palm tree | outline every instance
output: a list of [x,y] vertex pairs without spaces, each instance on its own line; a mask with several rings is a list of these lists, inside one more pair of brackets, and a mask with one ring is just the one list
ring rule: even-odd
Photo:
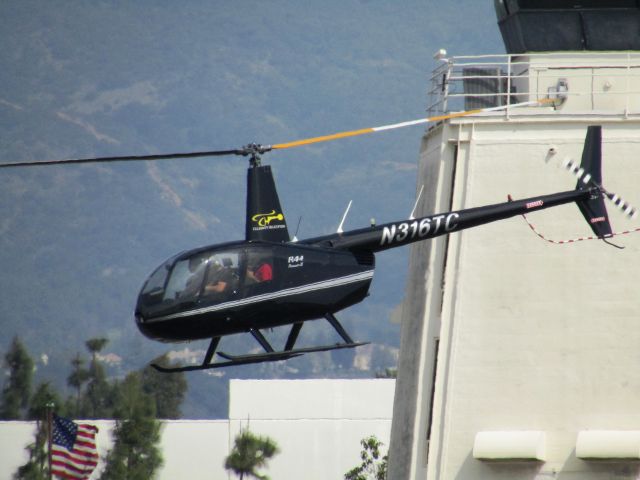
[[239,433],[235,439],[234,447],[225,461],[225,469],[233,471],[242,480],[247,475],[260,480],[269,480],[268,475],[260,475],[256,470],[265,467],[269,459],[276,455],[279,451],[278,447],[275,441],[268,437],[255,435],[246,428]]

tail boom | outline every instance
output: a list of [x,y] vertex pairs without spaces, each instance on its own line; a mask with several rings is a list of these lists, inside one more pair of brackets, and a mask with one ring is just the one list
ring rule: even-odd
[[302,243],[320,244],[334,248],[349,250],[365,250],[373,252],[381,251],[440,236],[504,219],[564,204],[575,202],[587,201],[594,195],[599,195],[597,189],[579,189],[547,195],[480,207],[455,211],[413,219],[389,223],[381,225],[303,241]]

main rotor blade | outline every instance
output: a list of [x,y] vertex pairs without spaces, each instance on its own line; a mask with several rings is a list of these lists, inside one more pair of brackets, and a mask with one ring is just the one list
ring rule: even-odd
[[25,161],[5,163],[0,164],[0,168],[15,167],[66,164],[97,163],[128,161],[148,161],[170,159],[188,158],[231,155],[246,155],[246,149],[236,149],[234,150],[202,151],[198,152],[146,155],[140,156],[120,156],[102,157],[56,160],[34,161]]
[[121,156],[86,158],[38,161],[27,161],[0,163],[0,168],[65,164],[96,163],[127,161],[155,160],[219,156],[232,155],[255,156],[273,150],[290,148],[355,136],[400,128],[437,121],[468,116],[480,113],[497,111],[523,107],[549,104],[556,105],[559,100],[550,98],[494,107],[457,112],[426,118],[393,124],[350,131],[340,132],[328,135],[304,139],[286,143],[267,145],[250,144],[240,149],[166,154],[159,154],[139,156]]
[[274,150],[290,148],[355,136],[400,128],[437,121],[468,116],[481,113],[503,110],[528,106],[542,105],[557,102],[553,99],[545,98],[545,99],[495,107],[471,110],[458,112],[410,121],[393,124],[350,131],[340,132],[334,134],[304,139],[286,143],[275,144],[270,147]]

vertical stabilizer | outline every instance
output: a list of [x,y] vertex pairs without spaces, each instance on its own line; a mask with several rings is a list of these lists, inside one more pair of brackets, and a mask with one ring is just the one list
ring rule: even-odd
[[612,232],[607,211],[604,201],[605,196],[602,191],[602,176],[601,159],[602,155],[601,142],[601,126],[590,126],[587,131],[580,168],[576,173],[579,179],[576,188],[583,189],[595,186],[596,188],[592,190],[593,194],[589,200],[579,201],[577,203],[580,210],[596,236],[599,238],[604,238],[612,236]]
[[286,222],[279,200],[270,166],[253,166],[248,169],[247,180],[246,227],[245,236],[246,240],[262,240],[276,242],[286,242],[290,240]]

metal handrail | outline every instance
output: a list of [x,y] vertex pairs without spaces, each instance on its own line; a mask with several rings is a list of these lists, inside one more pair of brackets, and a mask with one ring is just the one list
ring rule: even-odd
[[[623,110],[625,115],[629,114],[629,108],[631,104],[640,111],[640,52],[554,52],[511,55],[507,54],[442,57],[433,70],[429,80],[427,112],[429,116],[470,109],[477,104],[488,106],[507,106],[503,114],[508,116],[510,104],[542,98],[553,93],[549,91],[561,79],[568,79],[569,85],[568,91],[564,93],[567,99],[590,96],[593,106],[595,97],[609,96],[617,102],[614,109],[620,110],[619,97],[625,97]],[[599,79],[606,79],[601,91],[595,91]],[[583,79],[590,79],[590,89],[580,84]],[[618,79],[624,79],[624,85],[612,86]]]

